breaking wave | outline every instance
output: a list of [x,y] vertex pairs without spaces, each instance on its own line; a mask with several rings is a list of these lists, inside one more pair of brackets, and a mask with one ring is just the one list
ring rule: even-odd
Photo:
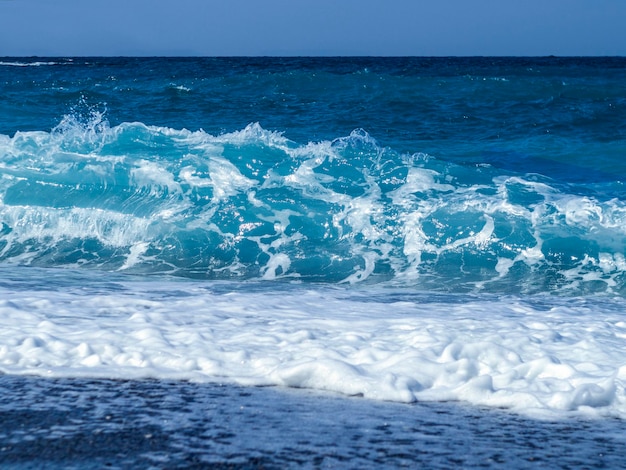
[[330,141],[297,143],[256,123],[236,132],[212,135],[205,132],[152,126],[139,122],[109,126],[101,110],[92,109],[86,113],[69,113],[52,131],[17,132],[14,136],[0,135],[0,261],[39,266],[89,267],[145,274],[150,273],[209,279],[289,279],[328,283],[386,282],[396,285],[453,292],[481,291],[515,293],[626,293],[626,205],[623,200],[598,197],[592,188],[555,181],[541,175],[507,171],[485,164],[457,165],[421,153],[405,154],[381,146],[363,129]]

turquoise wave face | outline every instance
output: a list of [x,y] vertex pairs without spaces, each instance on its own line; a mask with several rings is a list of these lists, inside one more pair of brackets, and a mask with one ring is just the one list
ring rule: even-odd
[[626,293],[626,203],[614,197],[600,197],[593,187],[561,183],[540,175],[509,171],[486,164],[453,164],[421,154],[405,154],[380,146],[366,131],[356,130],[344,138],[300,144],[254,123],[237,132],[215,135],[128,122],[110,127],[98,111],[86,117],[67,116],[52,132],[18,132],[13,136],[0,135],[0,153],[4,156],[0,168],[0,261],[41,266],[83,266],[134,273],[157,273],[196,278],[221,279],[293,279],[308,282],[338,283],[380,282],[449,292],[481,291],[515,293],[575,293],[604,292],[622,294]]

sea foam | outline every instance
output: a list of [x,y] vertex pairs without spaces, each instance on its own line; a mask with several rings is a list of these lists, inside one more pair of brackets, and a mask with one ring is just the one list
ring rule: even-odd
[[[373,399],[405,402],[422,401],[462,401],[546,418],[573,414],[626,418],[626,368],[622,348],[626,332],[623,300],[590,303],[582,299],[496,299],[416,294],[405,290],[320,288],[283,284],[270,290],[257,283],[204,283],[196,281],[140,281],[121,277],[99,280],[72,272],[20,268],[21,281],[3,273],[1,312],[4,324],[0,337],[0,369],[5,373],[56,377],[151,378],[234,383],[251,386],[283,386],[331,391]],[[54,290],[42,290],[37,277],[45,274]]]

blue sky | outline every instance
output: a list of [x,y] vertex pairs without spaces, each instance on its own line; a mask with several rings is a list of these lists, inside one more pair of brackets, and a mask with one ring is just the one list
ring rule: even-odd
[[210,0],[0,0],[0,56],[161,55],[443,55],[626,55],[626,0]]

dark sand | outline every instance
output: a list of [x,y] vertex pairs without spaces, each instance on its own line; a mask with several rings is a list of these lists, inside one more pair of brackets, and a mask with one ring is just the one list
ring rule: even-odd
[[51,379],[0,375],[0,468],[7,468],[427,468],[626,468],[626,423],[617,419],[587,420],[578,418],[554,422],[537,421],[501,411],[448,403],[396,404],[308,391],[150,380],[128,381],[78,379]]

